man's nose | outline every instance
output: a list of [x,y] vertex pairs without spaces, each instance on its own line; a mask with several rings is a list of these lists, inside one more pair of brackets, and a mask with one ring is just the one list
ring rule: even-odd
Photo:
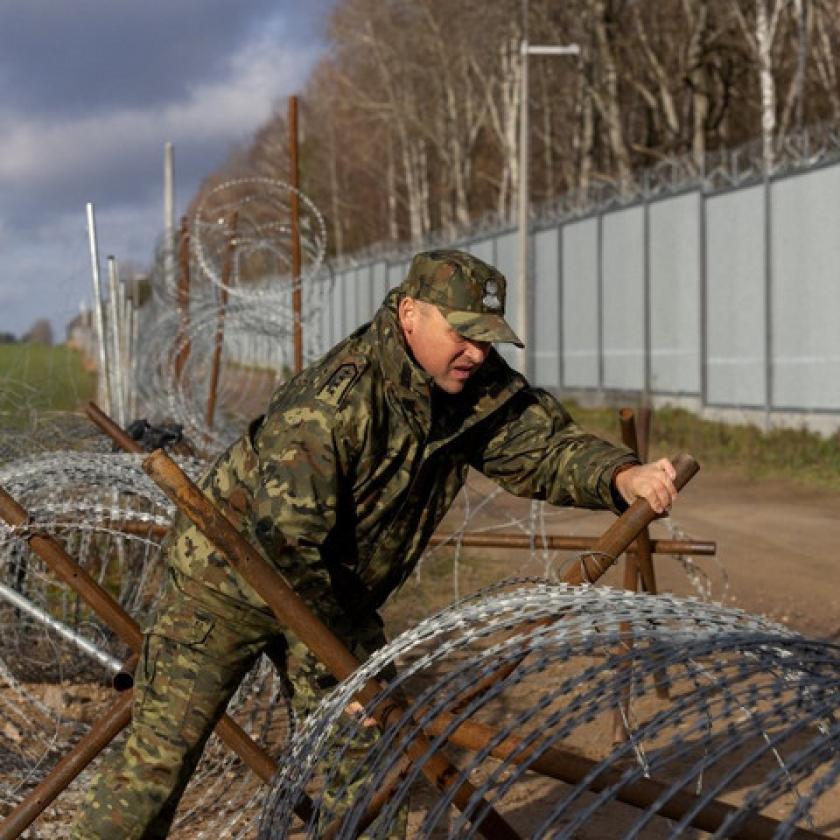
[[471,362],[478,365],[484,362],[489,352],[491,346],[490,342],[471,340],[467,340],[467,354]]

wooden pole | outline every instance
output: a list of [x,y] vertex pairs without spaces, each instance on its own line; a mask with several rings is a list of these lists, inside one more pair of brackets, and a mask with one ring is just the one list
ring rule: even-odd
[[231,218],[229,234],[222,271],[222,280],[219,292],[219,304],[214,349],[213,353],[206,414],[206,423],[209,431],[213,428],[223,345],[226,309],[228,300],[228,290],[233,277],[233,271],[237,241],[238,212],[234,211]]
[[177,302],[180,313],[180,324],[176,339],[175,348],[176,353],[175,366],[175,384],[180,386],[183,371],[190,354],[189,326],[190,322],[189,312],[190,296],[190,237],[187,218],[185,215],[181,220],[178,254],[179,268],[179,277],[177,291]]
[[[591,551],[582,555],[580,563],[572,567],[563,577],[564,582],[574,585],[593,583],[609,569],[638,536],[657,516],[646,500],[640,497],[614,522],[596,542]],[[672,460],[677,474],[674,483],[679,491],[699,470],[699,465],[690,455],[680,454]]]
[[[644,589],[651,594],[657,594],[657,589],[653,564],[649,532],[646,527],[639,535],[631,550],[634,558],[633,564],[638,570]],[[640,460],[645,461],[638,438],[634,412],[629,409],[622,409],[619,414],[622,440],[624,444],[639,456]],[[625,588],[637,591],[637,577],[633,577],[631,582],[629,571],[625,576]],[[628,565],[632,554],[628,553]]]

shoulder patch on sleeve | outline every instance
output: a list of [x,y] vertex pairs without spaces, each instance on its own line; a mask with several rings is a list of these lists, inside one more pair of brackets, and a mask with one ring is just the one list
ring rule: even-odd
[[342,361],[327,378],[319,390],[317,396],[319,400],[340,408],[347,395],[368,365],[368,360],[362,356],[353,356]]

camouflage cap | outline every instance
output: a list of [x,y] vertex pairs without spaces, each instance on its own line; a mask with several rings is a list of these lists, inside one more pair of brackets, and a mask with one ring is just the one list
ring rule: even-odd
[[453,328],[465,337],[479,341],[511,343],[519,347],[525,346],[504,319],[506,280],[502,273],[473,255],[457,250],[436,250],[415,254],[407,276],[400,288],[404,295],[435,304]]

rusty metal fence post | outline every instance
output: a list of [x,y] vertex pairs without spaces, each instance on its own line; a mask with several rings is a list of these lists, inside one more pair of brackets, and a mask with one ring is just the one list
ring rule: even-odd
[[222,350],[224,342],[225,320],[230,284],[232,282],[237,242],[238,211],[232,214],[229,229],[229,234],[222,271],[222,281],[218,293],[219,300],[218,307],[217,324],[214,343],[206,413],[206,424],[209,431],[213,428],[221,363]]
[[187,217],[183,216],[181,220],[179,235],[178,255],[179,275],[177,290],[177,302],[180,313],[180,320],[175,342],[175,383],[176,387],[182,384],[183,371],[190,355],[191,345],[189,337],[190,317],[190,286],[191,278],[190,255],[190,235]]

